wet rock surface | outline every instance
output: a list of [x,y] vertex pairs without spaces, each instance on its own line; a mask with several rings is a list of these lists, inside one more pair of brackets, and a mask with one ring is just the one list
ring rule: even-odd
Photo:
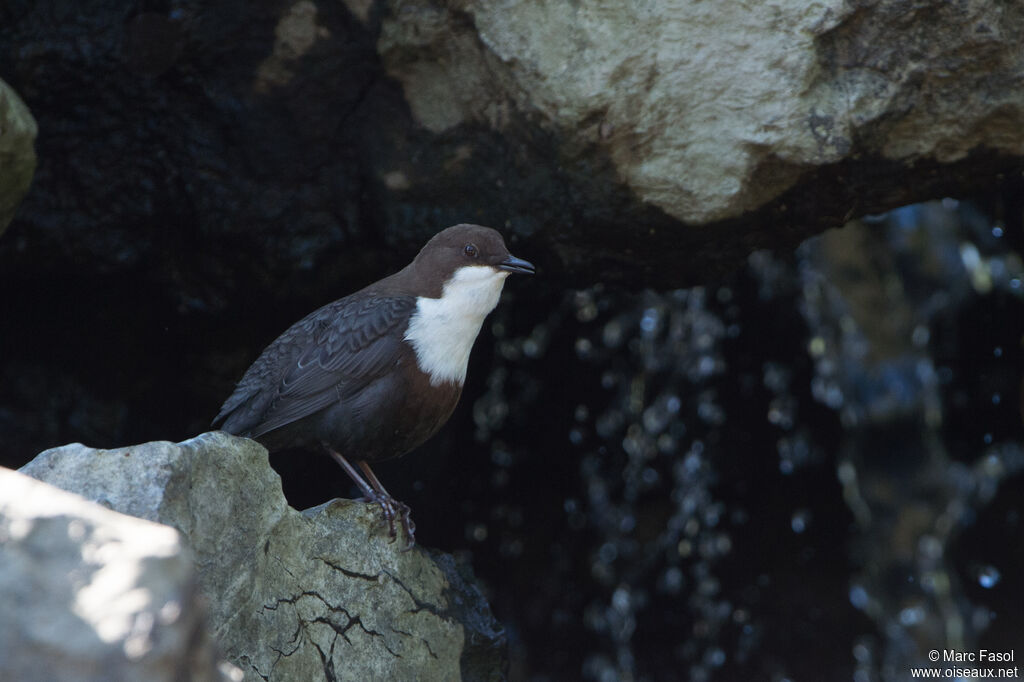
[[23,468],[23,472],[98,501],[111,508],[178,528],[195,557],[199,586],[209,603],[210,626],[226,656],[240,667],[248,679],[499,679],[504,673],[504,635],[475,586],[460,575],[449,557],[435,561],[421,549],[403,552],[400,543],[390,543],[377,506],[339,499],[301,513],[286,505],[278,478],[267,464],[266,451],[256,443],[216,431],[179,444],[157,442],[113,450],[96,450],[77,444],[46,451]]

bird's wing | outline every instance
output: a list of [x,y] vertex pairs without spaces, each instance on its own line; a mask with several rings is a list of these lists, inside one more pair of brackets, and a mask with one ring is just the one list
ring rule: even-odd
[[406,322],[417,304],[414,297],[373,297],[343,298],[319,309],[291,327],[268,347],[247,372],[213,421],[226,431],[257,437],[314,413],[337,401],[346,399],[395,365],[403,342],[402,333],[393,333]]

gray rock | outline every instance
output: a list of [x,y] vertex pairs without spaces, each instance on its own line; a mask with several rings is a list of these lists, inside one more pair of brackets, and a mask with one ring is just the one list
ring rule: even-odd
[[[213,632],[229,658],[243,668],[247,679],[502,679],[504,635],[476,590],[445,571],[447,560],[436,561],[420,547],[404,553],[402,542],[390,542],[377,506],[339,499],[301,513],[289,508],[263,448],[254,442],[214,431],[178,444],[157,442],[113,450],[97,450],[76,444],[46,451],[23,468],[24,472],[122,511],[180,529],[195,555],[201,589],[209,601]],[[473,616],[464,613],[467,603]]]
[[0,78],[0,234],[2,234],[14,216],[15,210],[27,191],[36,168],[36,158],[34,143],[38,131],[36,123],[29,110],[10,86]]
[[912,164],[924,158],[952,164],[980,147],[1016,156],[1024,155],[1024,89],[1011,86],[1024,68],[1024,14],[996,0],[964,4],[935,0],[916,4],[912,13],[901,0],[861,3],[838,1],[737,4],[732,3],[630,2],[541,3],[530,0],[467,0],[456,5],[429,0],[394,0],[379,45],[389,72],[401,81],[415,118],[435,134],[469,123],[504,130],[517,111],[531,116],[541,127],[558,131],[566,157],[585,147],[610,157],[617,175],[636,196],[686,223],[699,224],[734,218],[765,204],[806,178],[808,171],[867,155]]
[[174,529],[115,512],[6,468],[0,471],[0,632],[0,679],[24,682],[59,680],[63,682],[125,680],[217,680],[242,679],[241,670],[218,661],[206,625],[191,555]]

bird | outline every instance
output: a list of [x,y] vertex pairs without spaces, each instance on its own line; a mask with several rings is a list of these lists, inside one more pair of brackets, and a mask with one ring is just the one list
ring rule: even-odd
[[487,315],[495,308],[508,275],[536,273],[532,263],[511,255],[500,233],[489,227],[460,223],[435,234],[405,268],[312,312],[287,329],[263,351],[243,375],[211,424],[224,432],[257,440],[271,452],[294,448],[321,449],[331,456],[358,486],[366,499],[380,506],[393,543],[396,517],[405,532],[408,550],[415,544],[415,528],[409,507],[388,493],[368,465],[409,453],[435,434],[451,416],[464,386],[471,349]]

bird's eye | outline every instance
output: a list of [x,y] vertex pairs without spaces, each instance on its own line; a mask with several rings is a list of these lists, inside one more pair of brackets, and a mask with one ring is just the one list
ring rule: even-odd
[[474,244],[470,243],[464,247],[464,251],[465,255],[471,258],[476,258],[478,255],[478,249]]

